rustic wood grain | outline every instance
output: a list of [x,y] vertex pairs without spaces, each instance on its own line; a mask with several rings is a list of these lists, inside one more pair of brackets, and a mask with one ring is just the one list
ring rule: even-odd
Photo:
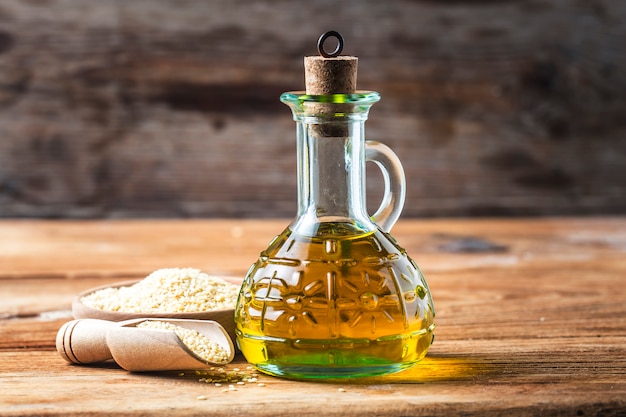
[[[319,415],[322,403],[324,415],[397,416],[406,415],[555,416],[588,415],[623,416],[626,412],[626,287],[626,218],[549,218],[508,220],[402,220],[391,232],[422,268],[433,294],[437,316],[436,340],[425,360],[410,370],[391,376],[328,383],[296,382],[260,375],[264,388],[254,384],[236,385],[237,391],[225,392],[191,373],[130,374],[109,362],[90,367],[72,366],[59,357],[53,346],[57,329],[70,318],[70,303],[74,294],[94,286],[136,277],[162,266],[192,266],[236,276],[243,274],[270,238],[284,227],[288,220],[86,221],[0,221],[0,346],[0,416],[80,416],[116,413],[120,415],[234,415],[267,416]],[[244,359],[239,355],[227,369],[248,372]]]
[[[288,109],[277,100],[281,92],[304,88],[302,56],[316,54],[315,41],[324,30],[338,29],[346,38],[345,53],[360,56],[358,88],[380,91],[383,100],[372,108],[366,136],[387,143],[401,156],[409,183],[405,216],[622,213],[626,211],[626,94],[626,56],[623,41],[626,37],[626,7],[623,2],[604,0],[431,1],[394,0],[314,1],[302,2],[245,0],[208,2],[199,0],[102,0],[94,3],[75,0],[4,0],[0,6],[0,216],[30,217],[272,217],[293,215],[296,205],[295,128]],[[368,192],[375,201],[383,181],[373,168]]]

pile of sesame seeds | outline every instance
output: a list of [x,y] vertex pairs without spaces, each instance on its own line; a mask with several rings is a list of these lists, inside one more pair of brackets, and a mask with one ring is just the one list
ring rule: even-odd
[[96,291],[81,298],[81,302],[86,306],[107,311],[135,313],[180,313],[230,309],[235,308],[239,287],[220,278],[206,274],[197,269],[189,268],[167,268],[155,271],[142,280],[130,286],[117,287],[110,287]]
[[165,330],[173,331],[187,347],[197,356],[206,362],[220,364],[225,364],[229,362],[230,355],[221,345],[195,330],[179,326],[168,322],[153,320],[148,320],[137,324],[136,328],[141,328]]

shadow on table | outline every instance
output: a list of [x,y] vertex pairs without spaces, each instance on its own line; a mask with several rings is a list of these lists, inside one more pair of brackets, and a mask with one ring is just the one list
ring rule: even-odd
[[478,358],[429,355],[413,367],[398,373],[383,376],[359,378],[348,381],[353,384],[368,384],[413,383],[427,383],[449,381],[457,381],[477,378],[477,377],[493,373],[495,370],[491,364]]
[[[446,355],[430,354],[414,366],[404,371],[389,375],[368,377],[348,378],[292,379],[296,381],[316,383],[363,385],[408,384],[417,384],[443,382],[465,381],[479,378],[484,376],[498,373],[498,365],[484,358],[465,356],[461,357]],[[287,378],[264,376],[264,378],[275,378],[279,380],[291,380]]]

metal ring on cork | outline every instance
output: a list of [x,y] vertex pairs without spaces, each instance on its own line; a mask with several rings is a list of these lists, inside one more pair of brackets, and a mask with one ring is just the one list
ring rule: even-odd
[[[343,46],[344,41],[342,35],[336,31],[328,31],[320,36],[317,45],[319,54],[326,58],[331,58],[336,57],[342,52]],[[324,42],[330,37],[334,37],[337,39],[338,43],[335,50],[329,53],[325,51],[324,46]]]

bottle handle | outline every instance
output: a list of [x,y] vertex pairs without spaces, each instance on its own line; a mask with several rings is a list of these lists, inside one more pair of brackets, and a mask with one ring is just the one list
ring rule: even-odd
[[404,172],[401,162],[395,153],[387,146],[379,142],[373,141],[365,141],[365,160],[373,162],[378,166],[382,173],[384,181],[384,193],[382,201],[378,209],[371,217],[372,221],[378,225],[383,231],[389,232],[398,219],[403,208],[406,194],[406,184]]

